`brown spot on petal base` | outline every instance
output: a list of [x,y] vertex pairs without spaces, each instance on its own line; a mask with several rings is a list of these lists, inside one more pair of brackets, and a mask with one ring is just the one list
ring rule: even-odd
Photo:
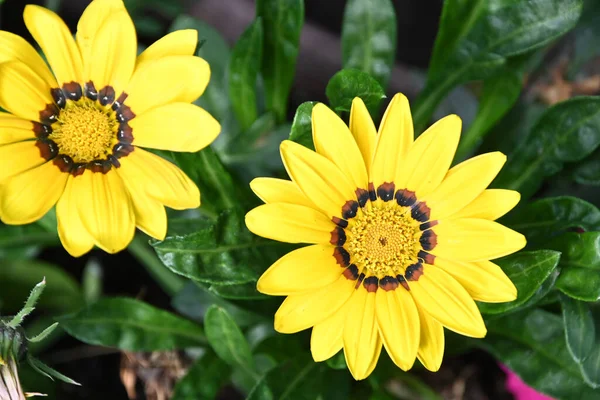
[[80,100],[83,94],[82,88],[80,84],[76,82],[71,82],[63,84],[62,90],[68,100],[76,101]]
[[423,249],[424,250],[428,251],[433,249],[437,244],[437,236],[433,230],[427,230],[422,233],[422,234],[420,238],[420,243]]
[[395,184],[392,182],[386,182],[382,184],[377,188],[377,196],[385,202],[392,200],[394,198]]
[[62,173],[63,172],[70,173],[72,170],[75,164],[71,157],[70,157],[66,155],[58,155],[53,161],[54,165],[56,165]]
[[365,278],[365,274],[363,273],[362,272],[359,276],[355,286],[355,289],[358,289],[362,283]]
[[345,219],[349,219],[355,217],[357,213],[359,205],[357,201],[353,200],[349,200],[343,205],[342,210],[342,217]]
[[332,222],[333,222],[338,226],[342,228],[346,228],[348,225],[348,221],[339,218],[334,216],[333,218],[332,216]]
[[350,256],[348,252],[342,247],[336,247],[334,250],[333,255],[338,265],[339,265],[344,268],[348,266],[350,262]]
[[339,246],[343,246],[346,240],[346,235],[344,229],[340,227],[336,227],[331,233],[330,243],[333,245]]
[[405,275],[406,280],[411,281],[418,281],[418,280],[423,273],[423,267],[421,263],[416,263],[406,268]]
[[358,273],[358,269],[356,265],[354,263],[344,270],[343,275],[349,280],[354,280],[358,279],[359,274]]
[[363,285],[367,291],[368,292],[376,292],[378,288],[378,278],[374,276],[370,276],[370,277],[364,279]]
[[364,207],[369,200],[369,193],[368,191],[364,189],[359,188],[357,189],[356,189],[355,193],[357,197],[360,208]]
[[43,138],[47,138],[52,132],[52,128],[48,125],[42,124],[38,122],[33,122],[33,131],[36,137],[41,139]]
[[417,201],[415,192],[410,191],[406,189],[401,189],[396,192],[395,197],[397,204],[401,206],[412,206]]
[[434,265],[435,257],[435,256],[426,252],[427,251],[420,250],[417,256],[418,258],[422,259],[424,263],[432,265]]
[[375,201],[377,200],[377,196],[375,188],[373,183],[372,182],[368,184],[368,188],[369,198],[371,201]]
[[436,220],[432,221],[429,221],[420,225],[419,228],[422,231],[424,231],[433,227],[437,225],[438,223],[438,221],[434,221]]
[[52,159],[58,155],[59,151],[58,147],[54,141],[46,139],[41,140],[37,140],[35,144],[38,148],[40,152],[40,156],[47,160],[47,161]]
[[425,202],[422,202],[412,208],[411,213],[412,218],[420,222],[425,222],[429,220],[430,214],[430,209],[426,204]]
[[395,277],[391,276],[384,276],[380,281],[379,279],[379,284],[380,288],[386,291],[389,291],[394,290],[398,287],[400,283],[399,282]]
[[403,286],[407,291],[410,291],[410,288],[404,276],[400,274],[396,276],[397,281],[398,279],[399,284]]

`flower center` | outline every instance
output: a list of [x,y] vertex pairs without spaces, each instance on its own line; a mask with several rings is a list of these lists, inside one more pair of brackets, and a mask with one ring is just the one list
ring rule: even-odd
[[405,207],[398,207],[374,206],[365,208],[357,216],[353,224],[346,229],[347,240],[346,245],[353,261],[366,275],[376,275],[380,276],[392,273],[403,273],[405,268],[415,261],[420,247],[419,239],[420,235],[419,224],[411,218],[410,214]]
[[112,111],[107,112],[88,99],[83,99],[76,103],[69,103],[65,108],[60,110],[57,120],[52,126],[52,133],[47,137],[58,145],[59,152],[72,158],[75,163],[87,163],[95,160],[106,159],[111,153],[112,147],[117,141],[116,136],[118,125]]

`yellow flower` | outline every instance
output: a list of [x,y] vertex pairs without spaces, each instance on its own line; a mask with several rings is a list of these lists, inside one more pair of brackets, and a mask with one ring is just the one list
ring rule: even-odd
[[52,72],[34,48],[22,38],[0,30],[0,106],[9,113],[0,113],[0,217],[6,224],[25,224],[38,220],[56,204],[59,237],[67,251],[75,257],[86,253],[95,245],[110,253],[122,250],[131,241],[136,227],[161,240],[166,234],[167,221],[164,206],[178,209],[197,208],[200,204],[200,193],[194,183],[177,166],[141,148],[195,152],[210,144],[220,132],[220,124],[204,110],[190,103],[202,94],[210,78],[210,67],[203,59],[193,56],[197,43],[197,32],[193,30],[176,31],[155,42],[138,57],[135,27],[121,0],[95,0],[85,10],[79,21],[75,40],[65,24],[55,13],[35,5],[25,6],[24,17],[26,26],[44,53]]
[[480,155],[449,169],[459,140],[461,121],[455,114],[441,119],[413,142],[413,125],[407,98],[398,93],[389,104],[378,133],[364,104],[359,98],[354,99],[348,128],[339,117],[323,104],[317,104],[312,111],[312,129],[316,153],[289,140],[281,144],[282,159],[292,181],[259,177],[251,183],[252,189],[266,204],[251,210],[246,217],[247,227],[257,235],[284,242],[313,244],[291,252],[280,259],[265,272],[258,282],[258,290],[267,294],[288,296],[275,314],[275,329],[283,333],[293,333],[312,327],[311,350],[315,361],[327,360],[343,348],[347,364],[355,379],[365,379],[376,366],[383,345],[394,363],[403,370],[409,370],[417,357],[427,369],[434,371],[440,368],[444,347],[444,327],[466,336],[483,337],[487,330],[474,300],[489,302],[504,302],[516,299],[516,289],[500,268],[489,260],[515,252],[526,245],[523,236],[493,221],[513,208],[519,202],[519,192],[486,188],[504,165],[506,157],[499,152]]

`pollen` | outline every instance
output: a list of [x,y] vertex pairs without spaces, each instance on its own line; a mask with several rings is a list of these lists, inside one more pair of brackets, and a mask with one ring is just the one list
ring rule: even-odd
[[354,263],[367,275],[373,275],[380,276],[403,273],[406,267],[410,265],[416,260],[420,245],[419,241],[420,233],[418,224],[411,217],[407,207],[388,207],[384,205],[383,207],[374,206],[365,208],[356,218],[351,226],[346,229],[347,240],[346,246]]
[[56,123],[52,127],[53,131],[48,137],[59,146],[59,152],[72,158],[75,163],[86,163],[96,160],[105,159],[110,153],[113,145],[117,142],[116,135],[118,124],[114,116],[95,104],[84,99],[79,102],[71,104],[61,110]]

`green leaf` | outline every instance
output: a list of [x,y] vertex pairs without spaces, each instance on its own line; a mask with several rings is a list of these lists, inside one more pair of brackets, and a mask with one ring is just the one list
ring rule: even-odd
[[573,180],[581,185],[600,186],[600,150],[596,149],[596,150],[584,160],[576,165],[573,169],[572,174]]
[[54,332],[54,331],[59,324],[55,323],[49,326],[40,333],[37,335],[27,340],[31,343],[37,343],[42,341]]
[[184,377],[179,380],[175,386],[172,400],[211,400],[215,399],[221,387],[227,382],[229,375],[229,367],[212,352],[210,352],[197,359],[189,369]]
[[366,73],[355,69],[343,69],[335,74],[330,80],[326,88],[326,94],[330,104],[331,108],[338,112],[344,111],[349,112],[351,109],[352,102],[355,97],[360,97],[364,102],[371,115],[376,114],[382,101],[385,97],[385,93],[381,86],[373,77]]
[[55,378],[63,382],[74,385],[81,386],[81,384],[53,369],[34,357],[29,353],[27,356],[27,360],[30,366],[39,373],[53,380]]
[[59,245],[60,241],[56,231],[52,232],[48,231],[38,224],[20,225],[6,225],[0,224],[0,259],[8,259],[12,260],[32,257],[36,255],[42,247]]
[[505,0],[446,0],[444,4],[440,25],[430,64],[426,86],[416,102],[414,116],[416,131],[420,132],[427,123],[438,103],[456,86],[470,81],[489,78],[499,71],[511,57],[532,51],[551,42],[574,27],[581,13],[582,7],[582,0],[557,0],[535,1]]
[[46,280],[45,277],[42,281],[35,285],[27,299],[23,307],[12,319],[7,325],[8,327],[15,328],[18,326],[20,326],[24,319],[33,311],[38,300],[45,288],[46,284]]
[[600,143],[600,97],[577,97],[555,105],[547,110],[533,127],[532,131],[526,140],[508,154],[508,161],[494,182],[494,187],[500,187],[519,191],[524,198],[531,197],[541,185],[544,179],[562,170],[564,162],[573,162],[581,160],[591,153]]
[[572,33],[574,40],[574,46],[572,50],[572,54],[569,61],[568,77],[573,80],[582,67],[588,62],[600,55],[600,4],[594,0],[584,0],[584,5],[582,15],[577,26]]
[[229,94],[233,109],[242,130],[247,130],[258,117],[256,85],[258,75],[261,63],[263,40],[263,33],[262,22],[259,17],[248,27],[238,40],[233,49],[231,55],[228,74],[229,78]]
[[358,69],[371,75],[379,82],[382,87],[386,88],[394,65],[397,33],[396,28],[397,23],[393,3],[389,0],[349,0],[345,6],[342,30],[342,51],[344,68]]
[[543,393],[559,399],[570,400],[570,399],[587,400],[597,399],[600,395],[600,391],[592,389],[585,384],[578,367],[570,355],[566,345],[562,317],[538,309],[522,311],[521,313],[491,320],[487,322],[488,334],[485,339],[476,341],[478,345],[489,351],[498,359],[519,375],[528,385]]
[[302,145],[314,151],[314,145],[312,137],[312,109],[318,102],[309,101],[303,103],[297,108],[292,125],[289,139]]
[[113,347],[129,351],[149,351],[170,350],[201,346],[206,342],[202,329],[194,323],[163,310],[151,306],[135,299],[115,297],[102,299],[75,314],[58,318],[62,328],[71,335],[85,343]]
[[577,364],[581,364],[590,354],[594,346],[595,338],[595,329],[593,316],[586,303],[572,299],[568,296],[562,295],[560,299],[562,307],[562,313],[565,329],[567,346],[571,355]]
[[210,287],[210,291],[221,297],[228,299],[237,300],[263,300],[269,297],[257,291],[256,286],[257,281],[251,281],[246,283],[234,285],[224,285],[212,284]]
[[204,321],[206,335],[210,345],[219,357],[230,366],[239,368],[248,376],[258,380],[258,375],[249,345],[241,331],[235,322],[227,312],[223,308],[213,305],[207,310]]
[[505,313],[509,311],[514,311],[523,305],[538,292],[540,292],[545,295],[549,290],[548,288],[541,288],[542,284],[551,277],[559,261],[560,253],[549,250],[537,250],[539,251],[521,252],[495,261],[503,270],[515,285],[518,292],[518,297],[515,301],[504,303],[478,303],[480,309],[482,313],[493,314]]
[[564,196],[541,199],[520,207],[501,219],[501,223],[525,235],[529,245],[545,243],[550,239],[573,228],[581,228],[586,231],[600,231],[600,211],[592,204],[574,197]]
[[346,370],[347,366],[343,350],[341,350],[335,355],[326,361],[327,364],[330,368],[338,370]]
[[261,17],[263,21],[264,33],[263,59],[261,68],[266,92],[266,101],[267,109],[274,112],[280,122],[285,119],[286,110],[289,93],[294,79],[296,62],[299,48],[300,34],[304,20],[304,0],[257,0],[256,5],[257,17]]

